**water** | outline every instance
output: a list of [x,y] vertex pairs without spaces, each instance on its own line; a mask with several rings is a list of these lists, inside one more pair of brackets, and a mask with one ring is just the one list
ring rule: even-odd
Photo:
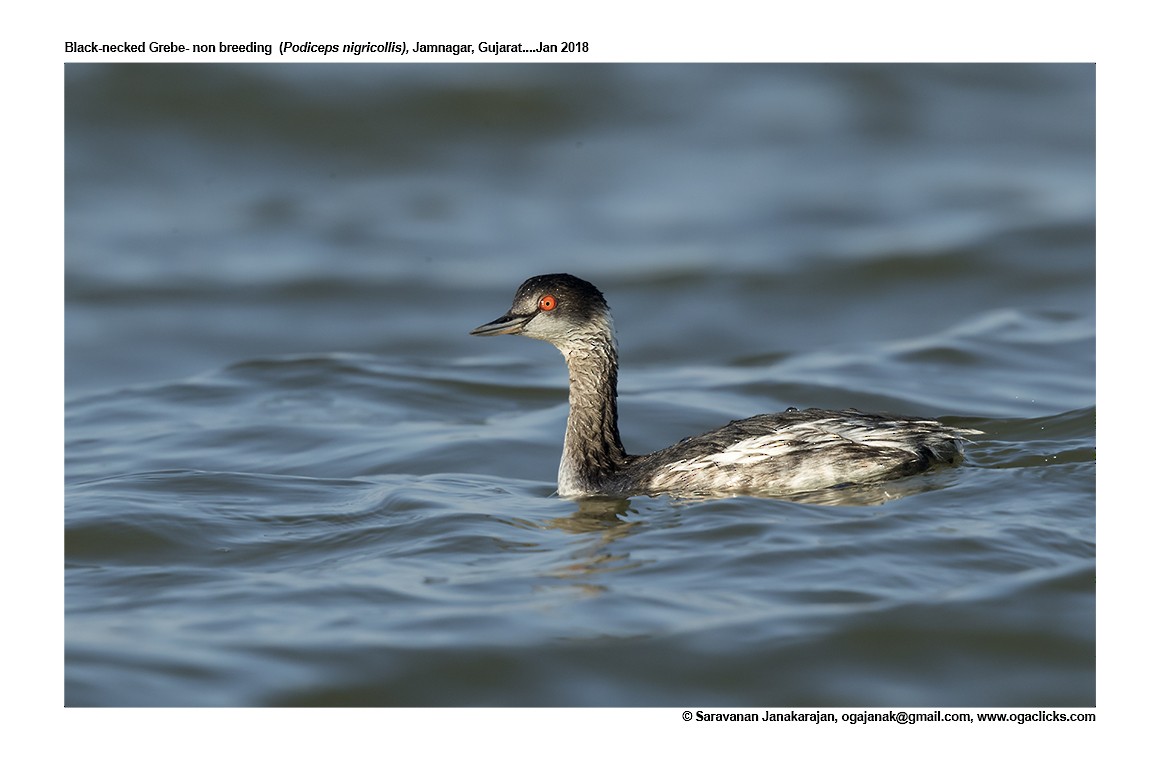
[[[1095,431],[1094,68],[1085,66],[150,66],[66,68],[66,703],[73,705],[810,705],[1089,706],[1095,702]],[[566,409],[567,372],[552,347],[532,340],[470,338],[466,331],[501,314],[526,276],[569,270],[605,290],[620,330],[622,434],[628,451],[645,452],[742,416],[794,406],[851,407],[931,416],[985,431],[962,465],[858,498],[570,501],[552,496]]]

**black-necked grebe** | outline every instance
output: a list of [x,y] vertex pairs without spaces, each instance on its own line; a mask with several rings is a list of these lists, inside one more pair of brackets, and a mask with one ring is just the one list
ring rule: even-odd
[[862,413],[856,410],[795,409],[743,419],[644,456],[628,455],[621,442],[617,420],[617,347],[609,305],[594,285],[566,273],[532,277],[521,285],[507,314],[470,332],[474,335],[518,334],[550,342],[564,354],[569,370],[569,411],[558,478],[558,495],[576,497],[666,493],[682,495],[750,493],[784,495],[909,476],[939,464],[951,464],[961,458],[964,436],[980,431],[953,428],[932,420]]

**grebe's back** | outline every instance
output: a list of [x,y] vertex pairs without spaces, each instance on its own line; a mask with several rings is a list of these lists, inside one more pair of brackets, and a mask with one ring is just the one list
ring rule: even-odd
[[761,415],[736,421],[703,435],[687,438],[668,448],[635,459],[636,476],[647,478],[648,491],[699,490],[710,493],[755,492],[766,494],[788,494],[892,479],[919,473],[939,464],[953,464],[962,458],[963,432],[932,420],[866,413],[855,410],[791,409],[781,413]]

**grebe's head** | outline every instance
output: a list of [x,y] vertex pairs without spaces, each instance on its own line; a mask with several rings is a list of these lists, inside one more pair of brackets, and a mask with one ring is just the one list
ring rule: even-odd
[[516,334],[548,341],[562,350],[566,350],[593,336],[612,337],[612,324],[608,306],[601,292],[593,285],[572,275],[560,273],[536,276],[528,279],[518,289],[510,309],[506,314],[471,331],[472,335],[486,336]]

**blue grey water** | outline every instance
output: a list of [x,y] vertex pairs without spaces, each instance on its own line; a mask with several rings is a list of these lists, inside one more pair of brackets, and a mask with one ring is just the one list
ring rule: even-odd
[[[1095,703],[1095,70],[1089,66],[362,65],[71,65],[66,68],[66,317],[65,702],[70,705],[444,705],[1089,706]],[[610,301],[621,341],[621,428],[629,452],[644,453],[739,417],[796,406],[847,407],[938,417],[983,431],[964,463],[860,499],[648,498],[588,505],[552,495],[566,411],[567,373],[555,349],[530,339],[471,339],[468,330],[501,314],[526,276],[567,270],[599,285]]]

